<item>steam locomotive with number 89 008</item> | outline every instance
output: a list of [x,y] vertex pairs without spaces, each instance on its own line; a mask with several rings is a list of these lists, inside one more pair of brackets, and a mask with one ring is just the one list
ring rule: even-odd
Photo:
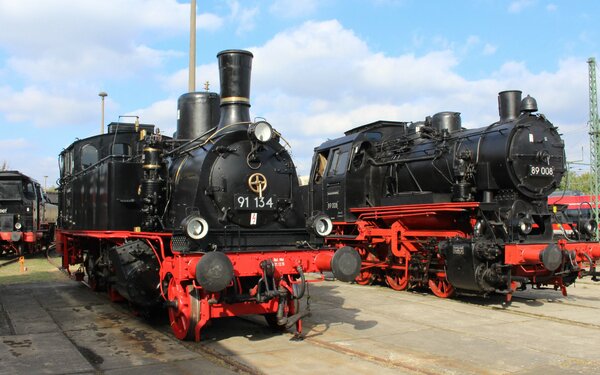
[[332,227],[330,219],[320,212],[306,219],[294,164],[288,152],[281,143],[281,135],[265,121],[251,122],[249,112],[250,79],[252,55],[249,51],[228,50],[218,53],[221,93],[197,92],[182,95],[179,100],[177,132],[174,138],[164,136],[151,125],[111,123],[108,133],[76,141],[61,153],[60,212],[56,238],[57,248],[63,255],[63,266],[82,265],[74,274],[82,280],[85,276],[91,288],[108,291],[113,300],[125,299],[141,311],[148,311],[162,305],[166,305],[174,335],[181,339],[200,339],[200,330],[213,318],[262,313],[270,325],[282,329],[294,327],[301,332],[301,318],[309,313],[308,309],[300,310],[299,300],[308,295],[306,274],[331,270],[339,280],[352,281],[360,271],[360,257],[354,249],[324,248],[324,236]]
[[[580,276],[590,275],[596,277],[595,265],[600,256],[600,246],[590,229],[576,239],[554,237],[555,212],[548,209],[548,195],[558,187],[565,172],[564,143],[555,126],[537,111],[537,102],[530,95],[522,99],[520,91],[503,91],[498,96],[500,119],[491,125],[475,129],[464,129],[458,112],[442,112],[419,122],[378,121],[346,132],[344,137],[328,141],[316,147],[307,190],[309,212],[323,211],[333,220],[334,228],[327,240],[332,246],[357,248],[362,258],[361,272],[356,281],[365,285],[381,279],[396,290],[419,286],[427,286],[439,297],[448,297],[457,292],[483,294],[502,293],[510,301],[513,292],[530,284],[538,287],[550,285],[563,291]],[[595,222],[579,228],[595,228]]]

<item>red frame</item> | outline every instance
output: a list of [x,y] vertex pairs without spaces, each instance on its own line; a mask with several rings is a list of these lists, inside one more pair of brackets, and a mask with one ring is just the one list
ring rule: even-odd
[[29,249],[30,252],[35,252],[36,250],[33,246],[37,244],[41,240],[43,236],[43,232],[26,232],[14,231],[21,234],[21,238],[17,241],[12,241],[12,231],[10,232],[0,232],[0,253],[2,253],[2,249],[6,249],[10,252],[11,250],[19,255],[19,251],[15,245],[15,244],[24,243],[31,246]]
[[[83,249],[78,247],[77,240],[84,239],[93,239],[97,241],[109,241],[117,245],[129,239],[142,239],[152,248],[160,265],[161,294],[165,301],[177,301],[177,311],[169,313],[173,318],[171,324],[175,334],[179,339],[192,338],[200,341],[200,331],[211,319],[223,317],[262,314],[275,314],[280,303],[275,299],[264,302],[219,303],[219,293],[211,293],[204,291],[196,281],[196,265],[203,255],[199,253],[182,254],[171,250],[171,234],[167,233],[124,231],[65,231],[56,229],[56,248],[63,258],[63,268],[69,271],[69,266],[83,263]],[[240,278],[263,275],[259,264],[264,260],[273,260],[275,267],[274,276],[279,286],[287,289],[292,295],[292,286],[299,275],[298,266],[306,273],[316,273],[331,270],[331,260],[334,254],[334,249],[317,250],[248,252],[234,252],[226,253],[234,266],[234,282],[240,282]],[[291,315],[296,313],[294,302],[290,296],[286,302],[285,312]],[[109,288],[109,297],[114,301],[122,299],[114,289]],[[168,296],[162,285],[165,280],[169,280],[169,290],[174,296]],[[74,272],[74,277],[79,280],[83,280],[83,269]],[[191,304],[197,303],[200,313],[195,316]],[[297,333],[302,331],[302,320],[297,320],[296,325]],[[306,282],[322,281],[324,277]],[[199,302],[192,302],[195,297]]]
[[[418,204],[397,206],[354,208],[350,211],[358,215],[356,222],[335,222],[333,234],[327,241],[337,247],[352,246],[357,248],[363,259],[361,273],[357,279],[358,284],[366,284],[371,283],[375,274],[383,274],[389,286],[397,290],[407,289],[409,282],[409,263],[418,253],[422,259],[432,255],[427,246],[429,241],[456,238],[471,239],[470,233],[475,222],[475,211],[479,206],[479,202],[452,202],[453,203]],[[505,263],[512,266],[512,275],[527,277],[533,285],[546,284],[561,288],[565,295],[566,291],[562,278],[558,276],[548,279],[551,272],[544,268],[540,260],[540,253],[547,247],[549,243],[535,243],[533,244],[506,244],[504,249]],[[561,250],[570,251],[574,256],[573,260],[583,269],[585,265],[595,266],[600,256],[600,242],[582,242],[556,240]],[[412,283],[427,286],[439,297],[450,297],[454,290],[447,280],[446,274],[443,268],[444,258],[436,253],[438,268],[426,285],[418,280]],[[458,216],[469,215],[469,221],[459,220]],[[537,282],[540,277],[545,277],[544,282]],[[391,263],[388,254],[394,255]],[[519,285],[513,282],[513,290]]]

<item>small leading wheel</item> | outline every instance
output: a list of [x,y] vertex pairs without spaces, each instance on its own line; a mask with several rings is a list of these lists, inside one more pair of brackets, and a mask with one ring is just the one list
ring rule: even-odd
[[200,303],[197,290],[193,288],[189,294],[173,277],[169,282],[168,291],[168,298],[170,303],[168,309],[168,313],[171,327],[176,338],[183,340],[187,340],[191,341],[196,339],[195,333],[195,329],[200,317]]
[[455,288],[451,285],[445,277],[439,277],[439,276],[429,280],[428,284],[430,289],[437,297],[444,298],[448,298],[455,294]]
[[393,289],[399,291],[405,290],[408,285],[408,278],[405,271],[401,270],[391,269],[386,272],[385,279],[388,286]]
[[361,270],[358,276],[356,277],[355,282],[360,285],[372,285],[375,279],[375,276],[372,271],[368,270]]

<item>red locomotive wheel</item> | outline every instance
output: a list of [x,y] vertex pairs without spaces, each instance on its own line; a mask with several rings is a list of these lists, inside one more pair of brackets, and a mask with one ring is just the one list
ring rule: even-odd
[[372,271],[365,270],[360,272],[358,276],[356,277],[355,282],[360,285],[372,285],[375,279],[375,276]]
[[389,287],[395,290],[400,291],[407,289],[408,283],[408,278],[405,272],[400,270],[392,270],[387,270],[385,277],[386,282]]
[[444,278],[439,277],[434,279],[430,279],[428,283],[429,287],[434,294],[438,297],[443,298],[448,298],[454,295],[455,291],[454,287]]
[[194,288],[190,294],[178,283],[172,278],[168,288],[168,297],[173,306],[168,306],[168,313],[171,327],[175,336],[181,340],[195,340],[195,329],[200,317],[200,303],[197,292]]

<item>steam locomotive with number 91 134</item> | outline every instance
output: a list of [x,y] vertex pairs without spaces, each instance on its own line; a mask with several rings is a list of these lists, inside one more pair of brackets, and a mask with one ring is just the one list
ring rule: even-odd
[[147,311],[166,305],[173,332],[177,338],[200,340],[200,330],[213,318],[253,314],[264,315],[269,325],[281,329],[294,327],[300,333],[302,318],[309,313],[308,308],[300,310],[298,301],[309,294],[305,274],[331,271],[339,280],[352,281],[360,271],[360,257],[354,248],[324,248],[324,237],[332,227],[330,219],[322,212],[306,218],[295,167],[288,152],[281,143],[281,135],[265,121],[251,121],[249,113],[250,78],[252,55],[249,51],[227,50],[218,53],[221,93],[197,92],[182,95],[178,102],[177,134],[172,138],[164,136],[153,125],[112,123],[108,133],[76,141],[60,154],[60,212],[55,246],[63,254],[63,267],[82,265],[72,273],[97,290],[106,290],[113,300],[127,299],[137,310]]
[[578,237],[556,236],[553,229],[558,223],[556,212],[548,208],[548,197],[559,185],[566,170],[563,141],[556,128],[544,115],[537,113],[537,102],[530,95],[522,99],[521,91],[503,91],[498,96],[500,119],[493,124],[475,129],[462,128],[460,112],[442,112],[419,122],[378,121],[347,131],[343,137],[327,141],[316,148],[306,192],[309,212],[325,212],[333,221],[333,230],[326,243],[342,248],[352,247],[358,250],[362,259],[361,272],[356,281],[362,285],[384,280],[393,289],[401,290],[413,287],[428,287],[436,296],[449,297],[455,293],[504,294],[509,303],[514,291],[530,285],[538,287],[549,285],[566,293],[566,287],[585,275],[596,277],[595,267],[600,255],[600,245],[595,235],[596,222],[579,223]]

